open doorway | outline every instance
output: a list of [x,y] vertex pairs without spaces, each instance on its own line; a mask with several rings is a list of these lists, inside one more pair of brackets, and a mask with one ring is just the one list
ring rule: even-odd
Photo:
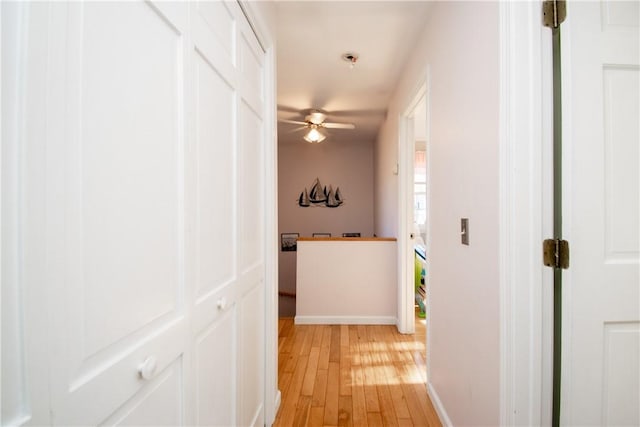
[[412,114],[413,132],[413,198],[413,245],[414,279],[413,283],[415,291],[414,296],[415,328],[417,334],[426,334],[426,306],[427,254],[427,226],[428,208],[427,185],[427,108],[426,94],[421,97]]
[[400,286],[399,297],[399,329],[404,333],[425,333],[428,311],[428,269],[429,214],[428,131],[428,101],[426,87],[424,83],[416,92],[401,118],[401,129],[399,149],[399,195],[400,199],[399,230],[399,280]]

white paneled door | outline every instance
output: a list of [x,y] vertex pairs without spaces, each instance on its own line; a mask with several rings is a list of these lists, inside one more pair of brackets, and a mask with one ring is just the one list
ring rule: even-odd
[[639,3],[626,1],[568,2],[566,23],[562,24],[563,74],[565,184],[563,194],[565,209],[565,237],[571,243],[571,264],[564,283],[561,425],[640,425],[640,231],[639,227],[640,167],[640,134]]
[[2,102],[11,106],[9,130],[16,131],[2,144],[12,173],[3,183],[3,199],[16,201],[10,208],[3,204],[3,214],[16,228],[3,236],[3,288],[11,297],[7,318],[3,317],[3,372],[14,372],[3,378],[2,424],[107,425],[264,425],[265,362],[264,194],[265,90],[265,56],[238,3],[226,1],[203,2],[144,2],[28,3],[3,6],[3,68],[9,59],[15,85]]

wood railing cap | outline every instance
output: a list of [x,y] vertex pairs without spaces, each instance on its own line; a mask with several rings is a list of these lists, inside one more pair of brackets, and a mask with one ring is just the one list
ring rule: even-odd
[[395,241],[398,239],[391,237],[300,237],[296,240],[301,241]]

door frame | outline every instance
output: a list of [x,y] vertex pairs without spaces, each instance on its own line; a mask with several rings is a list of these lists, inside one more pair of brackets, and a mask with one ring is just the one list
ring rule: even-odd
[[540,2],[499,2],[500,55],[499,182],[499,249],[500,312],[500,425],[551,425],[553,332],[553,270],[542,266],[542,241],[553,234],[553,128],[551,31],[541,24],[542,6]]
[[[427,105],[427,158],[429,149],[428,76],[428,71],[416,83],[407,102],[403,106],[399,122],[398,167],[398,219],[399,217],[397,244],[398,285],[398,316],[397,327],[399,332],[405,334],[413,334],[415,330],[415,314],[413,309],[415,302],[413,240],[409,237],[413,227],[414,207],[414,171],[415,143],[413,114],[418,105],[424,98]],[[426,246],[427,254],[429,253],[430,228],[429,214],[427,214],[426,232],[427,236]],[[427,167],[427,206],[430,206],[429,169]],[[428,278],[425,276],[425,285],[428,290]],[[427,336],[429,336],[429,323],[427,319]],[[427,272],[429,264],[429,256],[427,256]],[[427,364],[429,359],[427,354]]]
[[[264,87],[265,122],[264,131],[264,205],[265,219],[264,242],[265,270],[264,274],[265,286],[265,340],[264,344],[265,350],[264,373],[265,384],[264,405],[264,417],[266,426],[273,424],[281,402],[281,393],[278,387],[278,251],[277,170],[277,150],[276,71],[274,33],[273,23],[265,14],[269,12],[256,2],[248,0],[237,0],[259,43],[265,52]],[[264,7],[269,8],[270,4]]]

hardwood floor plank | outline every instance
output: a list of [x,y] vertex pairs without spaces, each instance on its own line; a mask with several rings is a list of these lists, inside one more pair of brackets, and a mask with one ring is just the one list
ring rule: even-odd
[[352,396],[339,396],[338,409],[338,421],[337,426],[353,427],[353,411]]
[[398,419],[405,418],[411,418],[406,400],[404,393],[399,383],[394,385],[389,385],[389,391],[395,412]]
[[293,318],[279,318],[278,323],[278,335],[281,336],[289,336],[293,327]]
[[339,362],[340,356],[340,325],[331,325],[331,334],[330,353],[329,362]]
[[367,426],[367,420],[366,401],[363,386],[355,386],[352,393],[353,419],[353,426]]
[[293,376],[292,373],[287,372],[283,372],[279,377],[278,382],[278,388],[281,392],[283,395],[287,392],[290,385],[292,376]]
[[387,384],[381,384],[376,386],[378,392],[380,412],[383,422],[384,426],[397,426],[397,419],[391,396]]
[[330,362],[329,365],[325,403],[324,421],[325,425],[329,425],[336,426],[338,421],[339,403],[339,363],[335,362]]
[[315,407],[311,406],[309,419],[308,426],[313,427],[324,426],[324,407],[322,406]]
[[321,344],[321,347],[324,347],[329,348],[331,345],[331,326],[329,325],[323,325],[323,332]]
[[368,412],[367,415],[368,425],[371,427],[380,427],[384,426],[382,419],[381,414],[377,412]]
[[361,353],[369,350],[368,346],[367,337],[367,329],[366,325],[357,325],[358,341]]
[[307,364],[308,356],[300,356],[299,361],[297,365],[289,386],[286,397],[287,401],[295,404],[298,400],[301,391]]
[[322,343],[323,336],[325,328],[327,328],[327,325],[317,325],[317,327],[314,332],[312,343],[312,347],[321,347]]
[[405,427],[412,426],[414,425],[411,419],[409,418],[399,418],[398,421],[398,426],[401,427]]
[[403,379],[401,386],[406,399],[407,405],[409,409],[410,415],[414,425],[430,425],[428,421],[430,418],[429,414],[425,413],[423,406],[421,401],[428,399],[425,388],[424,396],[413,387],[411,375],[407,373],[404,364],[399,365],[399,375],[401,375]]
[[302,426],[377,426],[390,425],[441,426],[440,422],[426,392],[425,379],[426,375],[424,325],[416,324],[416,335],[400,335],[394,325],[295,325],[292,319],[281,319],[278,324],[279,334],[279,370],[278,385],[282,395],[282,404],[273,426],[279,427]]
[[311,348],[302,386],[301,393],[302,395],[311,396],[313,395],[315,381],[317,374],[318,365],[320,348],[318,347]]
[[364,380],[363,365],[351,366],[353,381],[352,390],[353,420],[354,426],[367,426],[367,418],[366,399],[364,389],[365,380]]
[[311,397],[302,395],[298,400],[292,426],[297,427],[303,427],[307,426],[310,414],[311,404]]
[[350,339],[349,334],[349,325],[340,325],[340,348],[345,347],[349,348],[349,343]]
[[320,347],[320,353],[319,360],[318,369],[322,369],[327,370],[329,365],[330,353],[330,348],[328,347]]
[[422,410],[425,415],[429,425],[434,426],[439,426],[440,424],[439,418],[437,417],[435,409],[432,404],[432,403],[428,397],[428,395],[425,384],[414,384],[412,385],[418,397],[418,401],[420,405]]
[[378,412],[380,411],[376,386],[376,378],[374,372],[375,368],[372,364],[371,354],[367,352],[362,354],[364,379],[365,382],[364,389],[367,412]]
[[293,326],[293,319],[286,319],[289,326],[283,326],[282,333],[282,337],[284,338],[282,352],[291,353],[293,345],[293,338],[295,334],[295,330]]
[[296,332],[294,334],[292,338],[292,344],[289,353],[289,359],[285,367],[285,371],[289,372],[293,372],[297,364],[297,360],[301,354],[301,350],[304,339],[306,335],[306,328],[296,328]]
[[296,403],[283,403],[279,411],[275,421],[273,425],[282,426],[289,426],[293,425],[296,409]]
[[352,395],[352,378],[351,357],[347,347],[342,347],[339,364],[340,368],[340,374],[339,393],[341,396]]
[[317,370],[317,375],[315,380],[313,393],[312,398],[312,406],[319,407],[324,407],[326,399],[326,392],[328,376],[328,369]]
[[349,346],[351,358],[351,366],[360,366],[361,364],[359,345],[359,341],[357,329],[356,325],[349,325]]
[[307,328],[306,334],[301,346],[300,350],[300,354],[307,355],[309,355],[314,337],[315,330],[317,327],[317,325],[307,325],[308,330]]

